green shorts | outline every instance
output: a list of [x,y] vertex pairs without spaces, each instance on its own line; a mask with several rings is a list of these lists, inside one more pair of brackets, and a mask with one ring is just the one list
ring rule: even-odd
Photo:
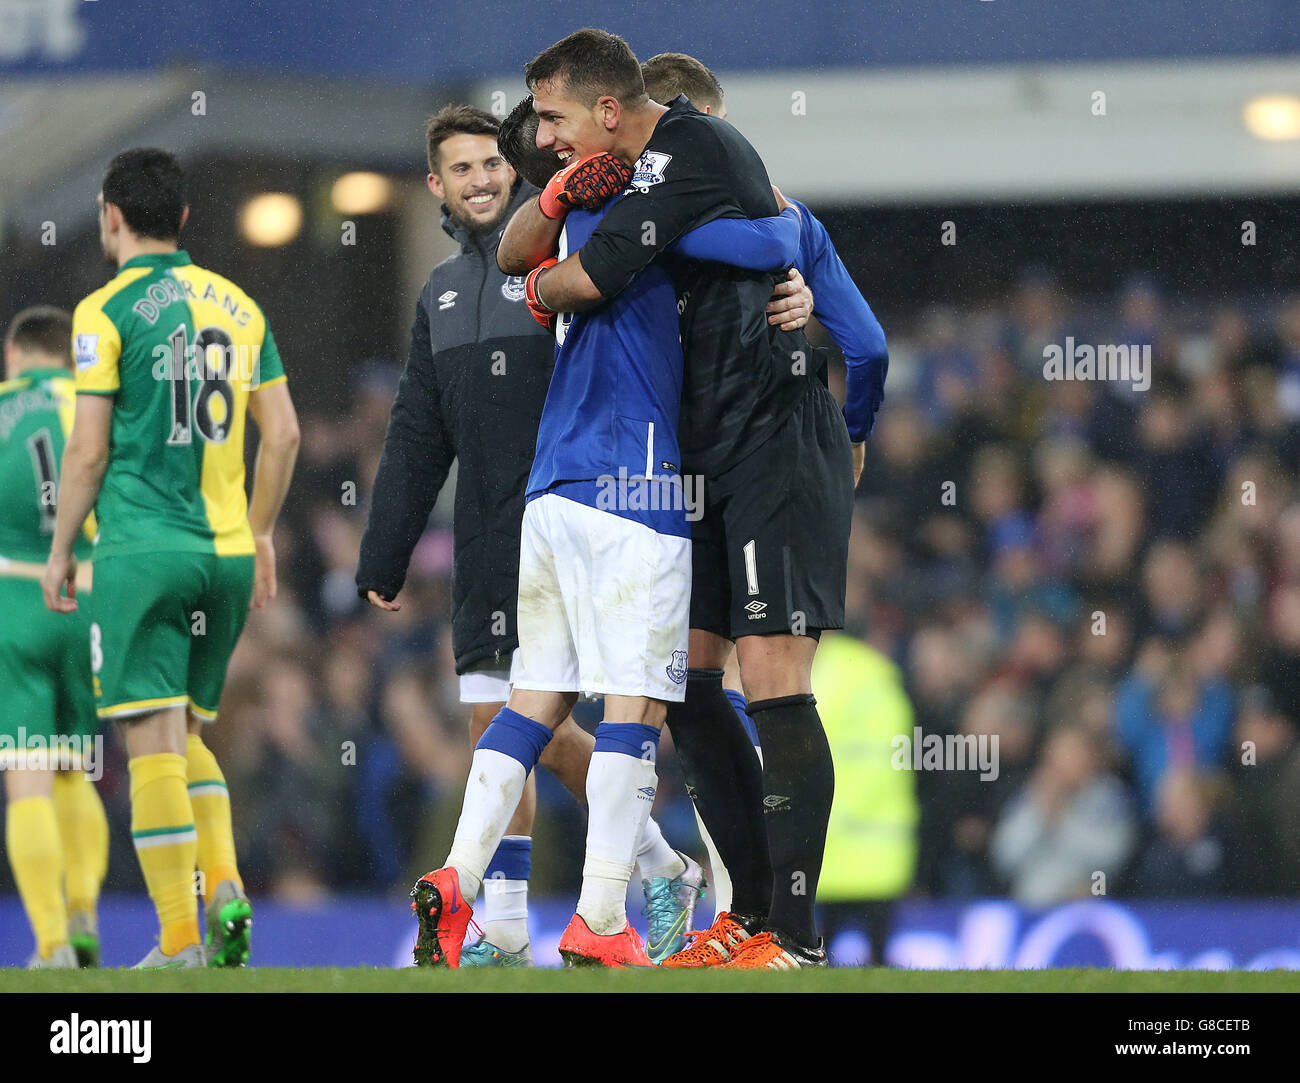
[[91,659],[99,717],[122,719],[176,706],[186,706],[194,716],[208,722],[215,720],[230,658],[246,620],[254,577],[254,557],[163,550],[156,553],[98,557],[94,563],[94,591],[90,614]]
[[38,580],[0,577],[0,735],[9,749],[21,745],[20,737],[93,736],[98,730],[91,676],[89,593],[79,592],[80,610],[67,615],[46,610]]

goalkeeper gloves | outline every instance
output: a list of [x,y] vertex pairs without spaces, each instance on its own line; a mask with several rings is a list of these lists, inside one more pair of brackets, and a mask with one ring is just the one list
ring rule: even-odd
[[558,264],[558,259],[551,257],[545,260],[530,272],[525,279],[525,300],[530,313],[536,321],[548,330],[554,330],[555,318],[555,312],[546,306],[540,299],[537,292],[537,280],[541,272]]
[[561,219],[573,208],[595,210],[624,189],[632,178],[632,170],[620,159],[609,153],[602,153],[583,158],[567,166],[552,177],[539,196],[541,213],[552,219]]

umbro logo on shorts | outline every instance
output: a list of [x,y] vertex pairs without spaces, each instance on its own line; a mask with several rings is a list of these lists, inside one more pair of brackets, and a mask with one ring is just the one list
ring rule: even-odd
[[776,810],[788,804],[790,800],[789,796],[773,795],[768,795],[762,800],[765,807],[771,810]]
[[638,789],[638,794],[643,798],[647,800],[653,801],[656,793],[656,788],[647,786]]
[[749,620],[765,619],[765,610],[768,604],[754,599],[742,607],[750,613]]
[[672,653],[671,663],[666,667],[667,674],[674,683],[681,684],[685,681],[687,674],[687,651],[677,650]]

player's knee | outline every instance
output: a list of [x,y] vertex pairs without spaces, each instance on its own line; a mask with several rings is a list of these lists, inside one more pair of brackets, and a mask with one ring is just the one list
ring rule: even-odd
[[756,674],[752,673],[743,677],[746,699],[751,703],[764,700],[811,694],[811,676],[804,668],[793,665],[766,667]]
[[488,726],[501,708],[501,704],[485,704],[480,703],[472,705],[468,724],[471,746],[476,746]]
[[553,732],[567,719],[578,699],[578,693],[545,691],[514,688],[511,693],[510,699],[506,706],[513,711],[542,724]]
[[746,698],[752,701],[764,700],[811,693],[811,672],[817,641],[807,636],[781,636],[746,637],[739,642],[737,650],[741,677]]
[[186,755],[188,732],[185,707],[174,707],[123,719],[121,724],[129,757],[134,758],[145,755],[164,753]]
[[606,722],[628,723],[662,728],[666,719],[668,706],[665,701],[650,697],[626,696],[607,696],[605,698],[605,718]]
[[691,629],[689,633],[688,648],[689,665],[692,669],[723,670],[731,655],[733,646],[731,641],[720,635],[700,629]]

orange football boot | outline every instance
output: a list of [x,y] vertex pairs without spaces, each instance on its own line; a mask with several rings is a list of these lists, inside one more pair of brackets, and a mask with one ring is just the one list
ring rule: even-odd
[[416,966],[459,968],[462,948],[473,910],[460,893],[458,871],[449,867],[436,870],[423,876],[411,890],[412,908],[418,919],[418,934],[413,953]]
[[594,966],[615,967],[649,967],[653,965],[646,953],[640,936],[628,923],[620,933],[601,936],[592,932],[582,917],[575,913],[559,942],[559,950],[567,968]]
[[718,913],[708,930],[689,932],[690,942],[680,951],[664,959],[659,965],[670,968],[693,968],[716,967],[726,965],[740,945],[751,939],[751,934],[728,911]]
[[787,949],[775,934],[769,931],[763,931],[751,937],[733,951],[730,961],[724,965],[728,968],[741,969],[768,969],[785,970],[828,965],[825,951],[820,949],[814,955],[803,949]]

